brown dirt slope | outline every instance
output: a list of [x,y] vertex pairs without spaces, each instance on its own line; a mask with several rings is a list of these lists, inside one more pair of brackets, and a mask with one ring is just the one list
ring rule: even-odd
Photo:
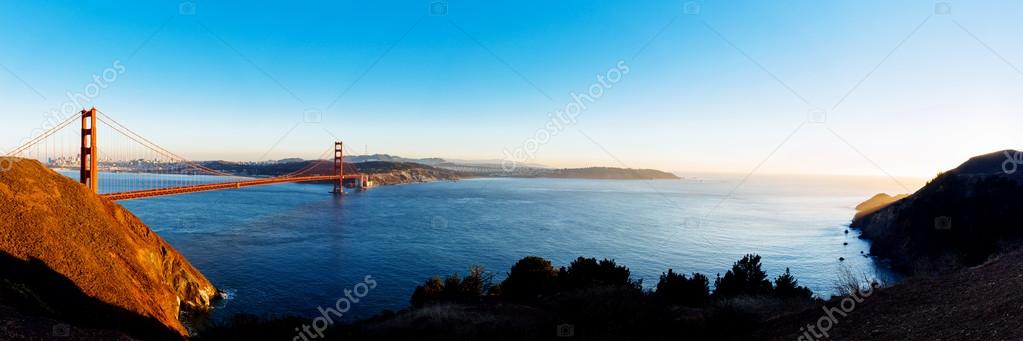
[[[145,319],[157,321],[180,335],[187,335],[186,329],[178,319],[181,309],[207,311],[218,292],[213,285],[180,254],[132,214],[117,204],[93,194],[80,184],[48,169],[34,160],[10,159],[14,167],[0,173],[0,252],[17,265],[2,267],[4,284],[36,302],[43,313],[67,317],[90,312],[69,312],[60,310],[75,309],[73,305],[46,296],[79,297],[66,291],[80,290],[80,296],[95,300],[116,310],[135,314]],[[23,278],[27,269],[43,268],[36,280]],[[47,273],[47,267],[57,279],[38,280]],[[111,315],[113,327],[120,323],[134,323],[130,321],[116,321],[118,315]],[[62,276],[70,284],[61,285]],[[69,318],[73,320],[89,319],[86,317]]]
[[[1023,340],[1023,253],[1015,252],[978,266],[938,276],[911,279],[892,287],[878,290],[858,304],[844,317],[835,314],[838,322],[829,332],[830,340]],[[816,324],[825,314],[822,306],[795,315],[783,318],[768,326],[763,334],[772,336],[764,339],[785,340],[798,340],[802,334],[800,328],[810,324]],[[834,308],[839,306],[841,298],[827,302],[826,307]]]

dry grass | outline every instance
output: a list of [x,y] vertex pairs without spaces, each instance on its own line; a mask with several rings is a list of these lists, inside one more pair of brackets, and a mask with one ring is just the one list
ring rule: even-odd
[[182,335],[187,332],[178,319],[180,308],[208,309],[217,292],[212,284],[182,256],[132,214],[117,204],[89,192],[85,187],[66,177],[49,170],[35,160],[7,159],[14,167],[0,173],[0,250],[13,259],[41,264],[71,281],[82,293],[105,303],[148,318],[154,318]]

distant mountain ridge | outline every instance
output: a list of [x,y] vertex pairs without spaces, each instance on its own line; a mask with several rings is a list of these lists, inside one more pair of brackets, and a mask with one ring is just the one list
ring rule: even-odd
[[[470,167],[501,167],[506,161],[498,159],[470,160],[464,159],[424,158],[409,158],[387,154],[371,154],[369,155],[345,155],[344,160],[351,163],[372,162],[378,161],[383,162],[412,163],[416,163],[431,166],[449,165],[453,166]],[[209,160],[204,162],[238,163],[243,164],[271,164],[292,163],[306,161],[311,161],[301,158],[286,158],[286,159],[262,161],[263,162],[233,162],[217,160]],[[526,168],[535,168],[546,169],[551,167],[545,165],[533,163],[517,163],[516,166]]]
[[611,168],[613,167],[589,167],[587,168],[562,169],[534,170],[533,174],[525,177],[564,178],[593,179],[613,179],[636,180],[669,180],[682,179],[674,174],[657,170],[651,169]]
[[[419,165],[423,168],[419,173],[428,175],[424,179],[435,176],[439,179],[450,180],[465,177],[507,177],[530,178],[564,178],[626,180],[649,179],[681,179],[674,174],[652,169],[640,169],[605,167],[567,168],[560,169],[531,164],[517,164],[514,169],[506,169],[500,160],[447,160],[439,158],[426,158],[416,159],[384,154],[345,156],[346,167],[345,172],[355,172],[367,167],[377,173],[393,170],[409,170]],[[287,174],[309,165],[314,160],[305,160],[298,158],[291,158],[273,161],[257,162],[202,161],[202,165],[219,171],[246,176],[275,176]],[[332,164],[316,167],[312,173],[323,175],[331,174]]]
[[417,163],[431,166],[446,162],[444,159],[438,158],[408,158],[386,154],[373,154],[371,155],[357,155],[345,156],[345,161],[355,163],[380,161],[387,162],[413,163]]
[[[459,172],[411,162],[375,161],[365,161],[363,162],[345,162],[344,169],[345,174],[362,173],[369,175],[369,179],[376,185],[388,185],[435,181],[456,180],[472,176]],[[328,175],[335,174],[333,161],[321,160],[317,161],[307,160],[294,162],[284,163],[263,163],[259,164],[216,161],[202,162],[203,166],[225,173],[257,177],[273,177],[286,175],[313,166],[302,173],[306,175]]]

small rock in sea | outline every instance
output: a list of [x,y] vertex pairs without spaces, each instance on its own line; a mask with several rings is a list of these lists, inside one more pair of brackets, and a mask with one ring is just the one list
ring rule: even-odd
[[843,242],[843,245],[848,245],[848,242]]
[[840,257],[839,260],[839,261],[843,261],[846,259],[844,257]]
[[865,253],[861,250],[860,253],[861,254]]
[[846,234],[850,233],[849,232],[849,230],[847,229],[843,232]]

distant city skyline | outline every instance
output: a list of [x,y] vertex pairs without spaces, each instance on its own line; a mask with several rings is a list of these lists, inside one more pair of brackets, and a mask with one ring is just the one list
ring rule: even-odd
[[391,3],[323,2],[305,4],[166,1],[132,3],[22,2],[0,4],[0,44],[0,101],[6,105],[0,132],[0,151],[9,151],[25,138],[82,107],[96,107],[160,145],[193,160],[259,161],[299,157],[313,160],[340,138],[353,154],[376,153],[407,157],[506,161],[562,167],[602,166],[658,169],[680,173],[813,174],[930,177],[979,154],[1023,146],[1017,130],[1023,98],[1023,46],[1018,45],[1020,2],[869,1],[825,2],[811,1],[736,3],[709,0],[594,3],[581,1],[480,3],[436,1],[404,1]]

